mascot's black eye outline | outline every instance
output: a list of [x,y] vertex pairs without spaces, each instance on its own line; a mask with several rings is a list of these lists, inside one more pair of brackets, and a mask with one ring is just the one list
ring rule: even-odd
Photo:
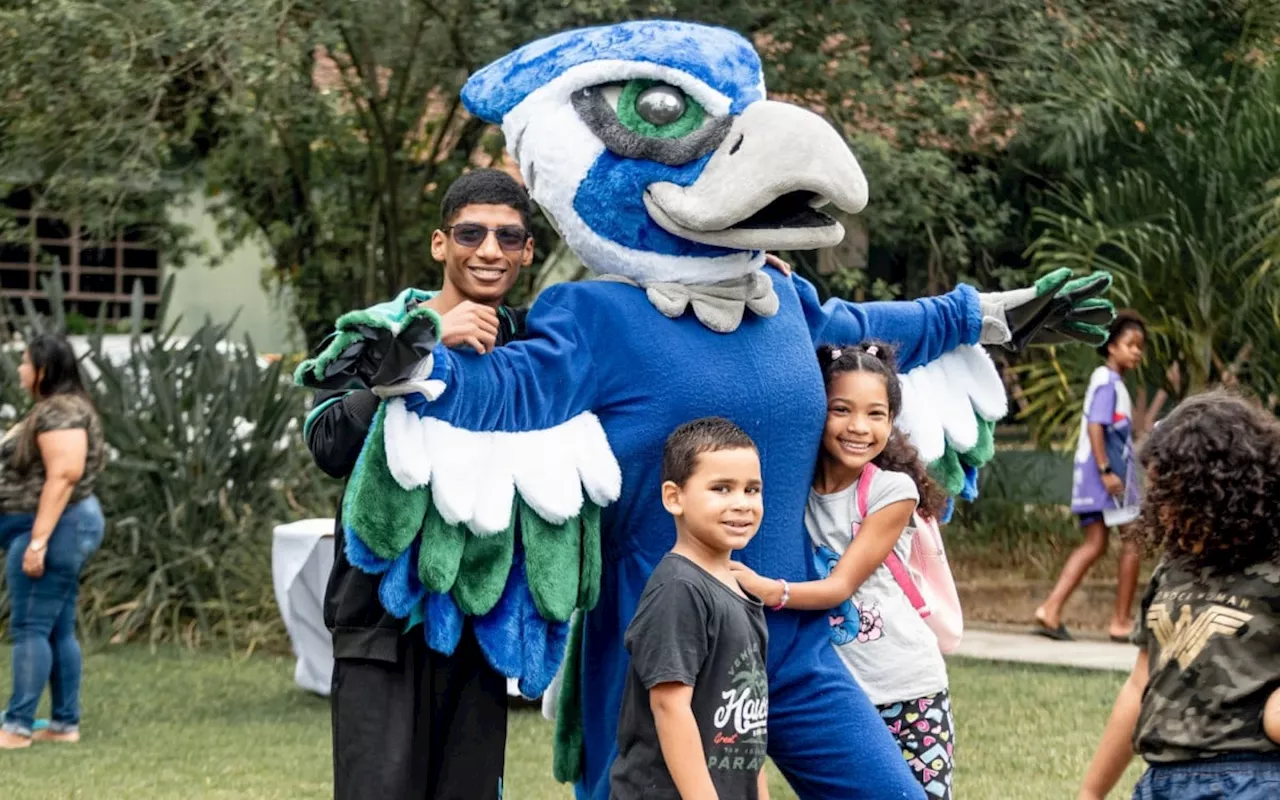
[[[632,80],[622,85],[616,110],[605,97],[602,86],[587,87],[574,93],[570,99],[579,116],[611,152],[626,158],[648,160],[672,166],[682,165],[702,157],[716,149],[726,138],[733,121],[731,116],[710,117],[700,104],[677,87],[650,80]],[[680,115],[666,124],[656,124],[663,119],[653,113],[659,104],[672,108],[673,93],[677,93],[682,103]]]

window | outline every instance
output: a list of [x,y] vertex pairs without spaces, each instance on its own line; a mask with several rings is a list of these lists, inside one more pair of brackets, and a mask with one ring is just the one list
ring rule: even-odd
[[101,313],[109,323],[129,318],[132,292],[136,283],[141,283],[144,302],[144,317],[152,321],[156,315],[162,287],[162,262],[160,250],[146,242],[140,233],[126,228],[112,238],[91,237],[76,219],[33,210],[29,193],[18,192],[3,201],[7,212],[16,224],[0,231],[0,297],[5,298],[10,313],[21,314],[23,307],[22,298],[29,298],[39,313],[49,314],[49,301],[43,287],[43,279],[52,275],[55,258],[60,265],[65,311],[95,321]]

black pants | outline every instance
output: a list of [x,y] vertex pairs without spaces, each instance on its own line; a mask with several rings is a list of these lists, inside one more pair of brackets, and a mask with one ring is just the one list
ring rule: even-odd
[[420,628],[402,637],[399,663],[359,659],[338,659],[335,663],[331,695],[335,800],[497,800],[501,797],[507,725],[507,681],[486,662],[468,623],[453,657],[446,657],[427,649]]

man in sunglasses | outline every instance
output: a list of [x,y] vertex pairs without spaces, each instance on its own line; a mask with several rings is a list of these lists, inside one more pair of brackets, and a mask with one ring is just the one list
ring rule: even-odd
[[[484,659],[468,620],[454,654],[447,657],[428,649],[421,627],[385,613],[378,595],[380,577],[355,569],[346,557],[340,507],[335,529],[336,555],[325,598],[325,624],[332,631],[335,661],[331,699],[335,800],[376,797],[391,800],[500,799],[507,725],[507,681]],[[445,268],[442,288],[425,303],[443,317],[442,342],[449,347],[469,347],[482,354],[524,335],[524,311],[502,305],[520,270],[532,263],[531,202],[524,188],[505,172],[488,169],[469,172],[450,185],[442,204],[442,227],[433,233],[431,254]],[[303,432],[316,462],[327,474],[346,480],[351,474],[380,400],[369,390],[319,393]]]

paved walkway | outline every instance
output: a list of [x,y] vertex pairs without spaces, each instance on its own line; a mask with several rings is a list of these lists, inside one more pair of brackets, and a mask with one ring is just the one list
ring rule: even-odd
[[1001,632],[967,627],[956,655],[973,658],[1122,671],[1127,672],[1131,669],[1137,654],[1137,648],[1133,645],[1086,639],[1068,642],[1061,642],[1026,633]]

